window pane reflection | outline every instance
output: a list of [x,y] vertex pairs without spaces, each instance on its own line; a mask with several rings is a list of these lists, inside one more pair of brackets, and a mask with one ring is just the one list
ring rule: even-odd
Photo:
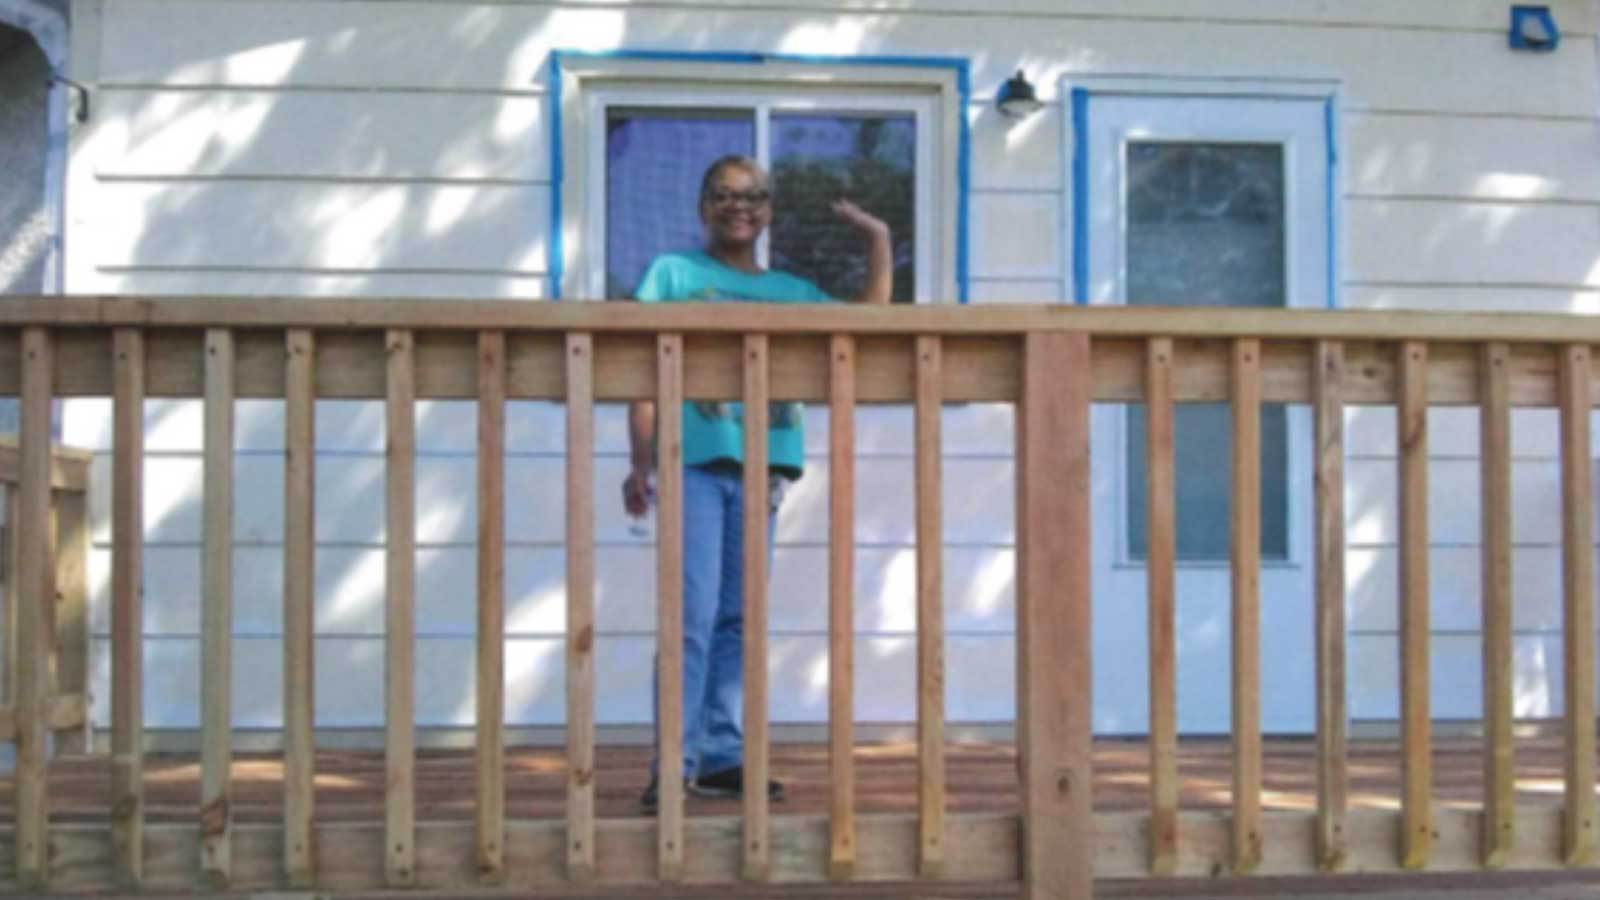
[[[1282,146],[1274,144],[1131,142],[1127,149],[1126,297],[1129,305],[1285,307],[1286,303],[1285,180]],[[1231,418],[1226,404],[1177,406],[1175,421],[1177,557],[1189,560],[1222,560],[1229,556]],[[1287,415],[1282,405],[1265,405],[1262,410],[1262,555],[1267,558],[1287,558]],[[1144,408],[1129,406],[1127,454],[1130,553],[1137,559],[1147,554]]]
[[606,298],[613,299],[631,297],[650,261],[660,253],[698,249],[704,244],[698,213],[699,184],[706,167],[725,154],[754,155],[755,147],[754,113],[750,110],[690,110],[613,108],[608,112],[606,183]]
[[915,123],[913,115],[782,114],[772,115],[772,171],[776,197],[771,238],[771,266],[811,279],[832,297],[848,297],[860,290],[866,272],[862,239],[831,212],[830,205],[837,197],[846,197],[885,221],[891,229],[894,266],[894,302],[911,302],[915,296],[914,234],[915,162]]

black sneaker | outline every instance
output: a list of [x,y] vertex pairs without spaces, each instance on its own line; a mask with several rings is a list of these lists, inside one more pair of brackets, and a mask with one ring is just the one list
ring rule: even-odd
[[[698,796],[708,798],[736,798],[742,796],[743,782],[743,766],[734,766],[715,772],[698,776],[687,785],[689,791]],[[775,780],[768,780],[768,800],[776,802],[785,799],[785,789],[782,783]]]
[[659,803],[659,789],[658,778],[653,775],[640,798],[640,806],[643,813],[654,814],[658,811]]
[[[659,807],[659,787],[657,775],[652,775],[650,781],[640,797],[640,807],[642,812],[646,814],[655,814]],[[686,779],[684,783],[686,790],[690,787],[690,782]]]

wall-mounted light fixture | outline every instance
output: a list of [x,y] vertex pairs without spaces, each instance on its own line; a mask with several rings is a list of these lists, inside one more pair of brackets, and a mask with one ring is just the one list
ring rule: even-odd
[[996,104],[1001,113],[1011,118],[1018,119],[1025,118],[1040,109],[1043,104],[1038,100],[1034,86],[1026,78],[1022,71],[1018,70],[1015,76],[1002,84],[996,99]]
[[1553,52],[1559,44],[1561,35],[1549,5],[1514,5],[1511,9],[1511,20],[1509,36],[1509,44],[1512,49],[1536,52]]
[[52,74],[48,81],[53,84],[57,83],[65,85],[75,93],[78,99],[73,116],[78,123],[83,123],[87,121],[90,115],[90,94],[88,88],[78,82],[58,74]]

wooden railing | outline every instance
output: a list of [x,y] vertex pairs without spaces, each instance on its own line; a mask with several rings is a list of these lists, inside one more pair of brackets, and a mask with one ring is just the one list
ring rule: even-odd
[[[15,769],[19,795],[38,797],[49,752],[82,752],[88,748],[88,523],[89,453],[43,444],[40,460],[24,460],[14,437],[0,437],[0,487],[6,506],[6,523],[0,543],[0,592],[3,596],[4,661],[0,668],[0,744],[16,745]],[[31,499],[20,491],[22,467],[29,462],[43,466],[46,478],[44,496],[31,498],[44,513],[40,519],[26,517],[23,504]],[[43,522],[44,528],[19,528],[21,521]],[[27,594],[36,602],[18,603],[21,594]]]
[[[0,394],[22,396],[19,579],[26,636],[49,606],[47,531],[27,527],[49,515],[49,414],[53,397],[114,396],[112,520],[112,821],[107,826],[49,826],[37,724],[24,731],[15,830],[0,849],[22,886],[385,887],[853,879],[1022,880],[1027,898],[1089,898],[1096,877],[1586,865],[1594,857],[1594,618],[1589,425],[1600,323],[1581,317],[1075,308],[788,309],[754,304],[708,306],[387,301],[35,299],[0,302]],[[743,400],[748,414],[746,508],[763,508],[766,403],[781,398],[830,406],[830,809],[827,817],[771,817],[765,789],[746,790],[739,819],[685,818],[675,760],[681,759],[682,400]],[[312,635],[314,401],[319,398],[387,399],[386,817],[383,823],[319,823],[314,802]],[[1017,404],[1017,732],[1023,804],[1020,815],[951,815],[946,808],[939,427],[941,405],[971,400]],[[659,402],[658,622],[661,807],[656,820],[598,820],[595,807],[593,404],[638,398]],[[418,821],[414,801],[414,400],[478,399],[478,566],[476,818],[470,825]],[[567,419],[567,808],[564,822],[507,818],[502,753],[505,400],[538,398],[565,404]],[[146,397],[204,397],[202,798],[193,826],[145,825],[142,805],[139,620],[142,410]],[[855,816],[852,759],[853,415],[858,402],[915,406],[919,788],[916,815]],[[1148,812],[1094,814],[1091,801],[1090,404],[1144,402],[1148,418],[1151,788]],[[1176,773],[1174,403],[1232,404],[1232,813],[1180,810]],[[1395,406],[1399,427],[1404,793],[1399,811],[1350,811],[1347,786],[1344,592],[1344,408],[1352,403]],[[281,826],[234,824],[229,805],[233,408],[248,396],[285,400],[284,811]],[[1315,415],[1317,809],[1263,813],[1260,695],[1260,408],[1263,403],[1310,404]],[[1464,811],[1431,804],[1426,410],[1433,405],[1477,405],[1482,419],[1484,773],[1482,809]],[[1513,806],[1509,416],[1514,405],[1560,409],[1566,586],[1567,800],[1560,811]],[[752,549],[745,563],[746,785],[765,785],[768,753],[765,554]],[[42,641],[21,641],[22,671],[40,685]],[[745,548],[765,547],[766,516],[745,515]]]

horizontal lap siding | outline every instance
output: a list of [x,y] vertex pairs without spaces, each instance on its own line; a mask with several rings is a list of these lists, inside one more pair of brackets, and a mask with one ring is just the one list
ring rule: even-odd
[[[814,20],[790,11],[743,11],[684,7],[630,10],[408,3],[274,3],[133,1],[106,5],[99,78],[113,84],[139,84],[529,91],[541,89],[546,52],[553,46],[579,46],[588,49],[649,45],[657,49],[747,49],[796,53],[861,54],[951,53],[955,46],[985,48],[972,56],[974,89],[989,96],[1023,59],[1051,97],[1056,77],[1073,70],[1343,75],[1357,108],[1585,117],[1593,110],[1592,47],[1576,38],[1559,53],[1533,60],[1506,52],[1504,30],[1397,29],[1379,24],[1359,29],[1289,24],[1271,15],[1267,22],[1164,19],[1067,18],[1011,19],[992,14],[960,19],[922,13],[844,13]],[[1569,85],[1567,91],[1528,90],[1531,81]],[[704,43],[707,34],[731,36],[723,47]],[[1570,16],[1581,14],[1583,3],[1567,3],[1560,10]],[[1237,47],[1250,47],[1249,60],[1241,60]]]
[[[318,722],[335,728],[380,725],[383,607],[381,403],[324,401],[318,407],[316,626]],[[1012,716],[1014,595],[1010,492],[1013,419],[1009,408],[969,404],[945,416],[947,539],[946,622],[953,650],[946,700],[956,720],[998,721]],[[448,686],[419,694],[418,720],[425,725],[471,724],[475,570],[471,402],[419,403],[417,622],[419,683]],[[514,724],[559,724],[565,687],[560,655],[565,624],[563,533],[548,513],[563,503],[561,410],[551,404],[515,402],[508,407],[507,715]],[[910,410],[879,408],[859,411],[858,474],[862,484],[857,571],[858,715],[865,720],[897,720],[915,704],[914,559],[910,475]],[[146,504],[148,717],[152,728],[192,728],[198,725],[199,403],[157,400],[147,405],[147,482],[164,488]],[[236,459],[235,654],[240,672],[233,699],[237,722],[244,727],[277,727],[280,713],[282,406],[269,400],[240,403]],[[612,497],[626,467],[625,423],[620,406],[599,409],[595,491],[597,520],[596,645],[602,724],[647,721],[655,592],[652,544],[631,535]],[[826,562],[827,414],[814,408],[807,423],[812,462],[787,499],[777,538],[771,599],[773,682],[798,686],[775,698],[775,719],[799,722],[825,719],[826,600],[823,585],[810,576]],[[66,439],[96,450],[91,501],[92,677],[103,687],[108,676],[108,435],[102,401],[74,401]]]
[[[318,636],[315,643],[316,711],[319,728],[377,728],[382,724],[383,638]],[[954,722],[997,722],[1011,720],[1014,689],[1014,643],[1008,635],[952,634],[947,638],[951,661],[946,682],[946,703]],[[506,641],[506,714],[510,725],[558,725],[563,721],[565,686],[562,637],[511,637]],[[434,637],[420,638],[416,650],[416,681],[429,687],[417,694],[417,722],[423,727],[469,726],[474,722],[475,688],[470,678],[477,646],[473,637]],[[857,639],[856,719],[866,722],[903,722],[916,697],[916,638],[906,635],[882,637],[866,634]],[[146,725],[158,729],[198,729],[200,639],[147,636],[144,647]],[[602,635],[596,637],[597,695],[605,698],[596,721],[606,726],[650,722],[654,636]],[[826,721],[826,634],[777,634],[770,640],[770,679],[785,687],[772,706],[773,720],[784,724]],[[236,670],[249,676],[234,679],[232,702],[236,727],[280,728],[282,644],[277,637],[238,636],[233,646]],[[95,637],[90,644],[91,679],[103,687],[109,666],[109,640]],[[97,697],[90,710],[97,727],[106,728],[110,703]]]
[[[1476,719],[1481,713],[1482,639],[1481,635],[1480,464],[1477,458],[1479,415],[1477,408],[1430,409],[1428,422],[1430,455],[1429,509],[1432,546],[1429,555],[1433,714],[1442,719]],[[1399,564],[1395,415],[1391,408],[1357,407],[1346,412],[1348,451],[1346,500],[1350,549],[1345,559],[1350,636],[1350,710],[1356,718],[1385,720],[1398,718]],[[1513,668],[1514,715],[1527,718],[1559,717],[1566,703],[1562,659],[1562,568],[1558,416],[1555,410],[1513,410],[1511,435]]]
[[[1342,304],[1349,307],[1600,311],[1600,203],[1593,4],[1555,4],[1567,40],[1555,55],[1512,54],[1505,47],[1506,4],[1492,0],[1347,0],[1012,0],[999,4],[928,0],[905,12],[864,0],[714,0],[636,8],[527,3],[124,0],[78,6],[74,72],[97,86],[94,118],[78,132],[70,176],[69,286],[72,291],[544,298],[549,190],[547,60],[551,47],[753,50],[801,54],[961,55],[972,60],[972,301],[1057,303],[1070,297],[1070,259],[1060,237],[1070,206],[1061,79],[1081,72],[1341,78]],[[382,684],[382,405],[323,404],[318,419],[318,713],[326,724],[375,724]],[[1012,713],[1011,413],[991,406],[946,412],[945,556],[950,718],[1003,719]],[[507,712],[514,723],[560,720],[562,602],[560,415],[549,406],[513,403],[508,410]],[[857,717],[904,720],[915,699],[910,411],[862,410],[859,453]],[[419,698],[419,718],[434,725],[471,721],[473,406],[418,405],[418,677],[462,689]],[[198,404],[151,403],[147,484],[171,488],[147,502],[148,663],[155,727],[193,725],[198,639]],[[1351,409],[1348,478],[1352,714],[1394,715],[1394,533],[1392,411]],[[282,412],[276,403],[240,403],[236,665],[261,676],[235,688],[240,723],[272,727],[278,716]],[[653,577],[649,544],[630,536],[614,498],[626,454],[622,416],[614,408],[597,419],[597,670],[603,723],[647,720]],[[1440,715],[1476,715],[1476,412],[1434,412],[1434,678]],[[824,718],[825,598],[811,576],[825,561],[826,417],[813,410],[808,437],[811,466],[781,518],[772,590],[773,670],[774,715],[783,721]],[[1560,702],[1556,581],[1554,413],[1521,420],[1513,430],[1519,715]],[[100,449],[94,567],[97,696],[105,696],[106,457],[99,404],[67,402],[68,439]],[[1020,64],[1048,104],[1022,123],[1000,118],[988,98]],[[1180,706],[1227,703],[1225,687],[1193,651],[1180,656]],[[1299,727],[1300,697],[1267,708],[1267,727]],[[1099,728],[1116,729],[1121,712],[1101,703]],[[1123,610],[1116,628],[1143,627]]]

